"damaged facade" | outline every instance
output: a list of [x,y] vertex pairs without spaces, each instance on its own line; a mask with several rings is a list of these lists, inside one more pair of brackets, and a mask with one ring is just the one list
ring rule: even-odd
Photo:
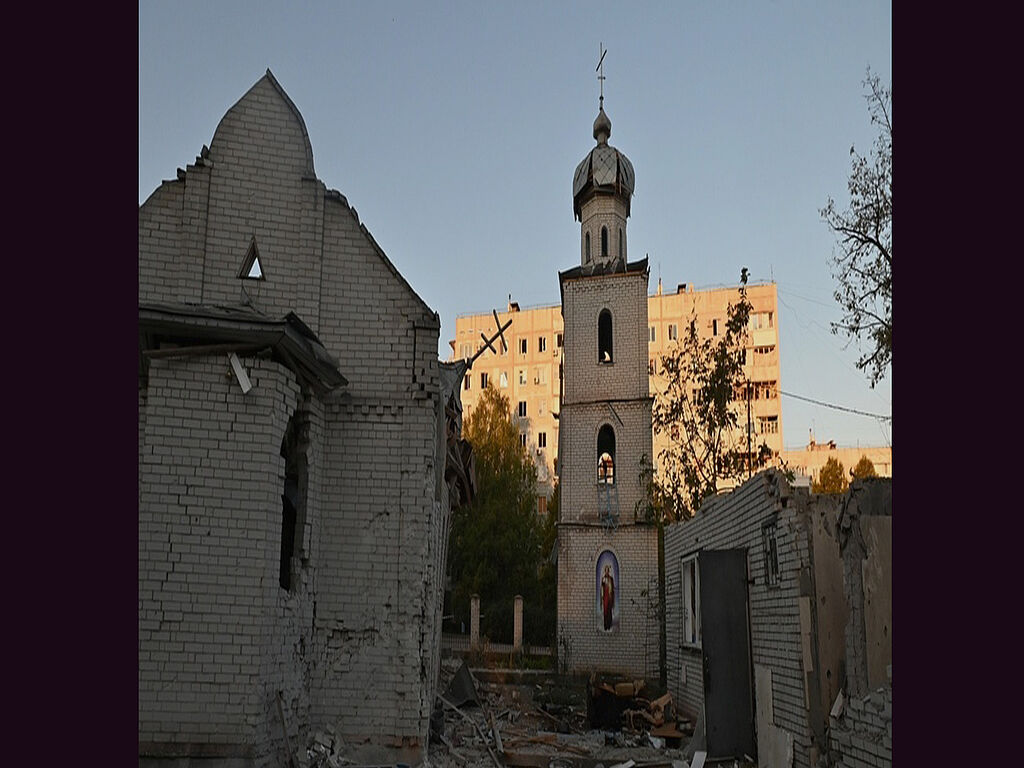
[[312,729],[331,728],[348,743],[369,743],[414,759],[425,751],[439,663],[442,592],[451,505],[472,494],[471,454],[459,437],[462,366],[437,363],[439,319],[404,280],[340,193],[326,188],[314,173],[311,144],[301,115],[269,71],[222,117],[208,149],[151,195],[139,209],[139,764],[186,758],[210,758],[210,765],[280,765],[303,744]]
[[[708,500],[694,518],[665,529],[667,680],[677,706],[702,720],[709,758],[755,756],[760,766],[813,766],[842,759],[842,765],[891,765],[891,499],[891,479],[857,480],[845,496],[818,495],[791,486],[776,469],[759,473],[731,493]],[[873,686],[888,684],[888,762],[859,762],[860,756],[838,754],[836,703],[846,695],[861,696]]]

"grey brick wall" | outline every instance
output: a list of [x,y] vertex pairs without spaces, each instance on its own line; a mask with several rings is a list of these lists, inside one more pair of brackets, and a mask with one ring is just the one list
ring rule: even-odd
[[[799,517],[807,508],[808,494],[801,489],[791,489],[779,473],[771,470],[759,473],[732,492],[707,501],[693,519],[667,527],[665,534],[666,592],[666,632],[668,685],[678,706],[695,716],[700,712],[703,701],[702,663],[700,649],[682,644],[681,560],[703,549],[746,548],[748,561],[749,605],[752,663],[771,669],[772,695],[775,724],[794,735],[794,766],[810,766],[812,735],[808,719],[809,698],[806,691],[804,634],[810,630],[801,621],[801,579],[810,564],[810,538]],[[761,525],[776,515],[778,520],[779,585],[767,586]]]
[[[224,744],[260,765],[283,763],[284,751],[275,695],[280,690],[294,748],[311,727],[335,726],[343,738],[420,751],[424,749],[440,651],[440,615],[450,510],[439,461],[444,425],[436,351],[440,321],[395,269],[345,198],[315,178],[309,136],[295,107],[268,72],[225,114],[208,148],[175,181],[163,183],[139,209],[139,302],[187,302],[239,306],[245,289],[253,306],[274,319],[293,311],[319,336],[349,384],[322,400],[301,391],[289,370],[267,360],[244,357],[255,386],[243,397],[223,358],[153,360],[140,388],[140,744]],[[283,432],[296,409],[304,419],[307,468],[306,519],[292,564],[293,590],[282,590],[278,577],[284,461],[279,454]],[[237,276],[254,235],[266,280],[242,281]]]
[[852,698],[845,701],[842,714],[830,718],[830,757],[835,768],[892,768],[892,688],[891,683],[859,698]]
[[[292,374],[274,362],[247,360],[253,388],[246,396],[227,375],[227,361],[220,358],[154,360],[150,363],[144,421],[144,446],[140,459],[139,558],[139,742],[201,742],[260,746],[270,741],[270,721],[262,716],[268,690],[276,684],[264,668],[267,625],[281,608],[269,599],[277,587],[284,464],[278,449],[299,391]],[[267,685],[254,687],[250,681],[263,678]]]

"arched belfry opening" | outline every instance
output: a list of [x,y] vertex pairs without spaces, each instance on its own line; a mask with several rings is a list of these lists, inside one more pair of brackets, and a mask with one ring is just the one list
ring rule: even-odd
[[609,309],[604,309],[599,313],[598,324],[598,362],[609,364],[613,362],[613,340],[612,317]]
[[605,424],[599,430],[597,443],[598,465],[598,483],[615,484],[615,434],[611,425]]

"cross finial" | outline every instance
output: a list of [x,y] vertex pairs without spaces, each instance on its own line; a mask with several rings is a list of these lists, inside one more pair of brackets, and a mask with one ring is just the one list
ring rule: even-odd
[[603,61],[608,49],[603,49],[603,43],[599,43],[599,51],[600,55],[598,64],[595,70],[599,73],[598,77],[600,88],[600,108],[603,109],[603,82],[606,78],[603,74]]

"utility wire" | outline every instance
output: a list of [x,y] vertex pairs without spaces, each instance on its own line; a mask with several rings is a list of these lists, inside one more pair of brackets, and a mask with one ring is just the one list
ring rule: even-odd
[[892,416],[885,416],[866,412],[837,405],[827,403],[780,390],[780,394],[809,402],[818,405],[843,411],[887,421],[892,421]]

